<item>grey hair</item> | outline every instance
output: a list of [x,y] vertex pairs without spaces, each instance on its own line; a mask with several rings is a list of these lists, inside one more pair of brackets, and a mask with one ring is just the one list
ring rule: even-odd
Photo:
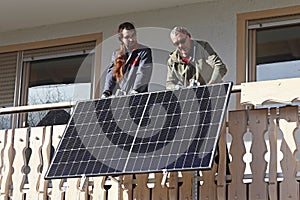
[[177,26],[173,28],[170,33],[170,37],[172,38],[179,34],[180,33],[187,35],[190,35],[189,31],[184,27],[180,26]]

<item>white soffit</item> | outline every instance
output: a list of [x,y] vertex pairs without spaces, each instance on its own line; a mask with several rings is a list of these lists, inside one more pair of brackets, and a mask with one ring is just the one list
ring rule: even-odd
[[49,1],[43,0],[28,0],[24,1],[16,0],[1,0],[0,5],[0,32],[2,32],[39,26],[53,24],[75,21],[86,19],[116,15],[158,9],[197,3],[215,1],[217,0],[153,0],[149,1],[143,0],[126,0],[122,1],[118,0],[89,0],[85,1],[79,0],[53,0]]

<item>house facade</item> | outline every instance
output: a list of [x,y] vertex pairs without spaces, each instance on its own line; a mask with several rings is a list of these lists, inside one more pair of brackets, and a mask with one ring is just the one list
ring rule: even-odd
[[[299,5],[298,1],[200,1],[196,3],[167,8],[161,8],[148,11],[140,11],[118,15],[72,21],[56,24],[46,24],[36,27],[24,27],[16,30],[4,29],[0,34],[0,47],[1,59],[4,60],[2,78],[4,87],[2,87],[0,105],[3,107],[38,104],[39,100],[30,98],[35,94],[30,89],[35,90],[36,86],[42,86],[62,84],[79,83],[85,92],[82,95],[82,89],[77,89],[68,96],[58,98],[53,96],[48,102],[57,102],[99,97],[103,79],[103,74],[111,58],[111,52],[118,48],[119,43],[116,37],[116,30],[118,25],[125,21],[133,22],[138,29],[138,41],[153,48],[154,70],[152,80],[152,90],[163,89],[165,84],[166,70],[166,61],[169,52],[174,49],[169,37],[170,30],[175,26],[185,26],[190,30],[193,38],[208,41],[227,65],[229,71],[223,80],[232,81],[236,84],[258,80],[276,79],[281,77],[264,77],[266,73],[260,70],[256,70],[258,64],[268,64],[281,61],[297,60],[297,34],[298,28],[297,24]],[[52,74],[50,78],[44,69],[44,75],[38,71],[40,65],[53,71],[61,70],[60,75]],[[58,66],[58,62],[64,65],[71,65],[77,63],[75,68]],[[235,107],[235,101],[233,100],[230,107]],[[51,64],[57,66],[56,70],[51,68]],[[287,26],[291,28],[279,29]],[[35,78],[38,73],[40,78]],[[267,70],[267,67],[260,67]],[[55,81],[53,77],[57,77]]]
[[[102,17],[63,19],[59,22],[34,26],[27,25],[18,28],[0,27],[0,134],[1,162],[0,197],[4,199],[14,198],[65,199],[196,199],[299,199],[297,153],[298,139],[298,97],[296,88],[289,85],[282,90],[289,81],[282,81],[300,77],[300,3],[295,0],[242,0],[238,1],[230,0],[206,0],[190,3],[158,7],[154,9],[138,8],[129,12],[109,13]],[[169,54],[174,48],[169,37],[170,30],[175,26],[184,26],[190,30],[193,38],[208,41],[225,63],[229,71],[223,81],[231,81],[239,88],[231,95],[226,120],[226,129],[222,130],[221,143],[221,152],[227,151],[224,145],[228,144],[232,160],[230,167],[232,174],[228,176],[226,172],[226,158],[221,156],[220,167],[213,166],[213,170],[195,174],[186,171],[181,174],[172,173],[168,175],[168,181],[162,182],[163,174],[139,174],[135,176],[123,176],[116,178],[96,177],[87,181],[79,179],[45,181],[43,177],[46,169],[40,167],[49,165],[52,149],[57,146],[76,101],[99,98],[102,91],[106,68],[110,61],[112,51],[119,47],[116,31],[118,25],[125,21],[133,22],[137,28],[138,41],[152,48],[153,52],[154,67],[149,91],[164,90],[167,70],[166,63]],[[255,90],[263,87],[286,94],[286,99],[276,96],[263,96],[264,92],[256,92],[265,99],[257,99]],[[263,103],[276,99],[269,107]],[[23,171],[29,165],[31,169],[30,173]],[[298,80],[293,79],[292,84],[297,86]],[[281,144],[277,146],[278,136]],[[280,154],[284,155],[282,164]],[[194,184],[195,178],[197,182],[196,189]],[[258,83],[252,86],[250,82]],[[246,97],[245,94],[255,94]],[[30,155],[28,148],[32,150]],[[267,158],[266,152],[270,153]]]

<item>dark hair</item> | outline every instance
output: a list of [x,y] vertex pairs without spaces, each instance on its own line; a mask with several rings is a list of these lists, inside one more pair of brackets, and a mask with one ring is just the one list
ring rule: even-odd
[[124,29],[129,30],[134,30],[136,32],[135,28],[133,24],[129,22],[125,22],[121,24],[120,23],[118,30],[119,38],[121,41],[122,37],[122,32]]
[[[125,46],[122,44],[121,43],[120,48],[117,52],[117,54],[116,58],[114,62],[113,76],[115,77],[117,82],[118,82],[123,78],[124,74],[125,66],[127,58],[126,54],[125,53]],[[133,24],[129,22],[125,22],[121,24],[120,23],[118,30],[119,39],[122,43],[122,37],[123,37],[122,32],[124,29],[129,30],[134,30],[134,32],[136,32],[135,28]]]

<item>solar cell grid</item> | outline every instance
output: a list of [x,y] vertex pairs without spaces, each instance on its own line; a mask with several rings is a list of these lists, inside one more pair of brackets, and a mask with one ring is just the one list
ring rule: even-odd
[[181,170],[210,169],[215,149],[222,125],[225,111],[228,101],[232,83],[217,84],[169,91],[164,91],[101,99],[78,102],[71,118],[53,158],[45,178],[56,178],[88,176],[113,175],[132,173],[157,172],[164,170],[172,171]]

